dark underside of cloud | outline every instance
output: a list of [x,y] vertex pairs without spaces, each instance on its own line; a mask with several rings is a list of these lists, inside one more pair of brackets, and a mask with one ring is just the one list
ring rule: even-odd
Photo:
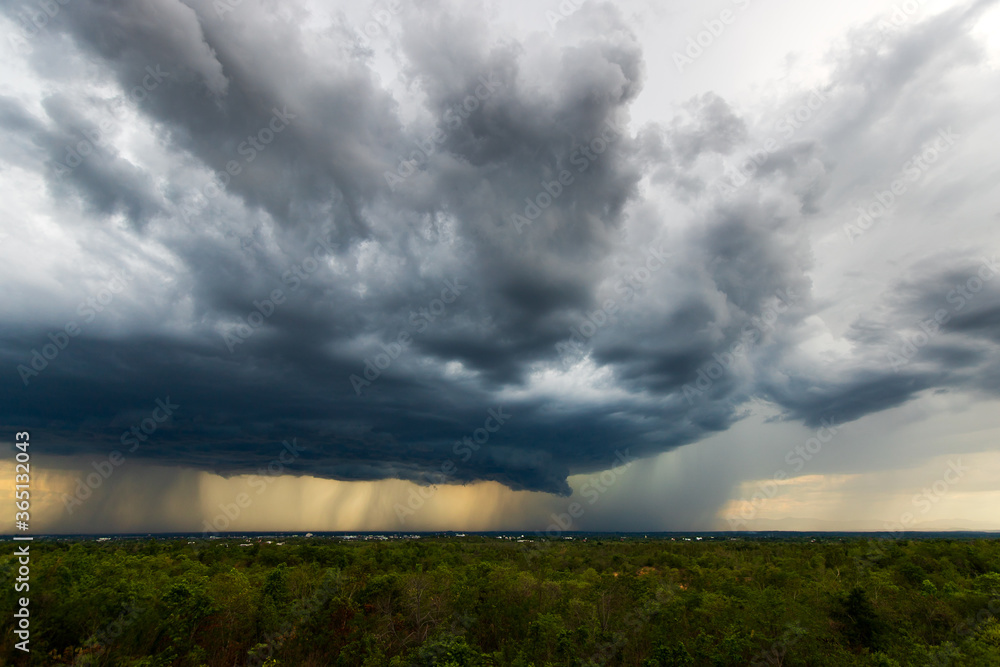
[[[396,19],[393,51],[401,80],[383,84],[371,52],[336,14],[318,37],[251,1],[220,16],[210,0],[73,1],[33,40],[27,61],[47,89],[40,109],[9,96],[0,97],[6,163],[41,174],[66,217],[57,221],[97,266],[130,273],[110,299],[98,281],[85,287],[50,276],[72,303],[105,298],[87,307],[0,323],[0,423],[5,430],[44,429],[48,453],[101,455],[139,442],[132,457],[237,475],[268,463],[292,437],[306,450],[289,472],[350,480],[400,478],[431,482],[449,459],[449,483],[495,480],[512,488],[568,493],[567,475],[613,466],[618,450],[648,456],[698,441],[737,422],[748,399],[770,400],[786,418],[814,425],[831,416],[842,423],[905,403],[928,389],[1000,392],[1000,282],[986,281],[961,310],[947,295],[982,269],[978,257],[928,257],[919,278],[885,286],[884,306],[850,328],[851,358],[833,367],[804,361],[797,352],[808,320],[821,306],[813,294],[810,231],[830,201],[830,179],[901,112],[897,101],[919,102],[927,83],[979,62],[969,28],[983,2],[892,32],[861,25],[820,89],[825,113],[808,134],[788,138],[745,183],[723,188],[725,165],[756,150],[768,136],[716,94],[701,94],[656,124],[625,130],[647,73],[639,43],[614,7],[591,2],[549,35],[518,41],[496,37],[480,12],[434,1],[408,8]],[[145,93],[127,112],[154,132],[156,156],[127,151],[126,120],[101,127],[111,103],[146,83]],[[942,307],[950,316],[904,365],[891,360]],[[178,405],[144,442],[122,434],[153,419],[156,398]],[[69,169],[67,149],[89,135],[107,140]],[[785,101],[774,118],[809,105],[815,93],[807,89]],[[210,175],[239,169],[220,193]],[[69,342],[44,363],[31,352]],[[79,335],[49,341],[72,320]],[[924,120],[931,126],[949,111],[935,106]],[[14,2],[5,11],[13,18],[29,4]]]

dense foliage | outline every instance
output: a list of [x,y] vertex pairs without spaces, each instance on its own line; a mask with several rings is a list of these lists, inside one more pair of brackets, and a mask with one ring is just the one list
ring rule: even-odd
[[383,542],[302,539],[241,547],[237,541],[36,542],[32,548],[31,618],[33,651],[29,661],[17,656],[11,627],[15,596],[8,554],[2,602],[4,639],[0,659],[8,664],[127,665],[131,666],[336,665],[560,666],[611,665],[662,667],[670,665],[1000,665],[1000,540],[938,540],[782,542],[735,540],[714,542],[578,540],[520,544],[495,538],[469,537]]

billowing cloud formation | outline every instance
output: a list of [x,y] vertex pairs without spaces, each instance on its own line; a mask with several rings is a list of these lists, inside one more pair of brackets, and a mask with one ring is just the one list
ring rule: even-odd
[[[996,136],[997,72],[970,31],[990,2],[973,3],[901,28],[861,25],[831,58],[827,78],[748,113],[708,91],[642,128],[630,123],[630,110],[650,73],[627,19],[610,4],[588,3],[549,34],[501,37],[480,10],[437,1],[405,6],[387,48],[362,40],[343,15],[250,2],[223,13],[210,0],[73,1],[42,29],[10,41],[30,74],[0,101],[4,170],[26,188],[10,209],[27,224],[6,223],[4,282],[17,293],[2,306],[0,420],[8,430],[44,426],[50,451],[77,456],[117,448],[154,463],[238,474],[268,463],[292,437],[305,449],[287,471],[346,480],[393,478],[456,483],[492,479],[513,488],[568,493],[567,476],[614,466],[621,452],[643,457],[698,441],[741,420],[748,400],[769,400],[788,418],[813,426],[831,416],[843,422],[905,403],[924,391],[959,389],[996,395],[1000,387],[1000,288],[994,256],[996,203],[975,138]],[[903,273],[875,273],[866,284],[831,276],[842,257],[868,252],[881,234],[938,223],[943,211],[967,243],[908,247]],[[33,3],[13,2],[4,8],[14,27]]]

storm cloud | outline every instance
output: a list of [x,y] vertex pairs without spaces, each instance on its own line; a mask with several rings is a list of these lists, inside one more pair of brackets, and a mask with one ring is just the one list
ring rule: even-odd
[[[1000,394],[1000,280],[996,280],[996,168],[976,148],[976,136],[996,136],[997,72],[971,27],[994,2],[971,2],[905,25],[858,24],[828,56],[823,79],[788,88],[749,110],[708,89],[650,122],[636,123],[631,108],[663,66],[647,62],[627,11],[592,0],[548,31],[506,34],[475,3],[403,2],[381,38],[365,36],[343,12],[246,0],[236,7],[206,0],[72,0],[37,30],[29,23],[40,7],[31,1],[5,3],[10,48],[24,68],[0,101],[2,171],[23,194],[3,214],[6,299],[0,320],[0,424],[6,430],[45,429],[48,452],[75,457],[121,450],[152,465],[194,468],[232,475],[255,471],[293,437],[305,449],[285,472],[344,480],[407,479],[418,483],[496,481],[511,488],[569,494],[568,476],[609,468],[620,451],[643,458],[695,443],[738,423],[754,400],[768,402],[786,419],[813,427],[832,416],[844,424],[940,390]],[[906,257],[865,277],[835,275],[843,258],[860,258],[878,243],[899,243]],[[963,231],[954,243],[916,243],[917,230],[937,225]],[[167,420],[158,420],[157,399],[177,406]]]

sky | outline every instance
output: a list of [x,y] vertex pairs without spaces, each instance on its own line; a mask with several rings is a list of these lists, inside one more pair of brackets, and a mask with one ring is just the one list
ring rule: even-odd
[[14,432],[31,433],[34,529],[58,533],[256,530],[633,530],[872,530],[1000,529],[1000,190],[995,138],[1000,135],[1000,9],[997,1],[671,2],[382,0],[372,3],[237,0],[11,0],[0,11],[0,439],[6,446],[0,474],[14,478]]

